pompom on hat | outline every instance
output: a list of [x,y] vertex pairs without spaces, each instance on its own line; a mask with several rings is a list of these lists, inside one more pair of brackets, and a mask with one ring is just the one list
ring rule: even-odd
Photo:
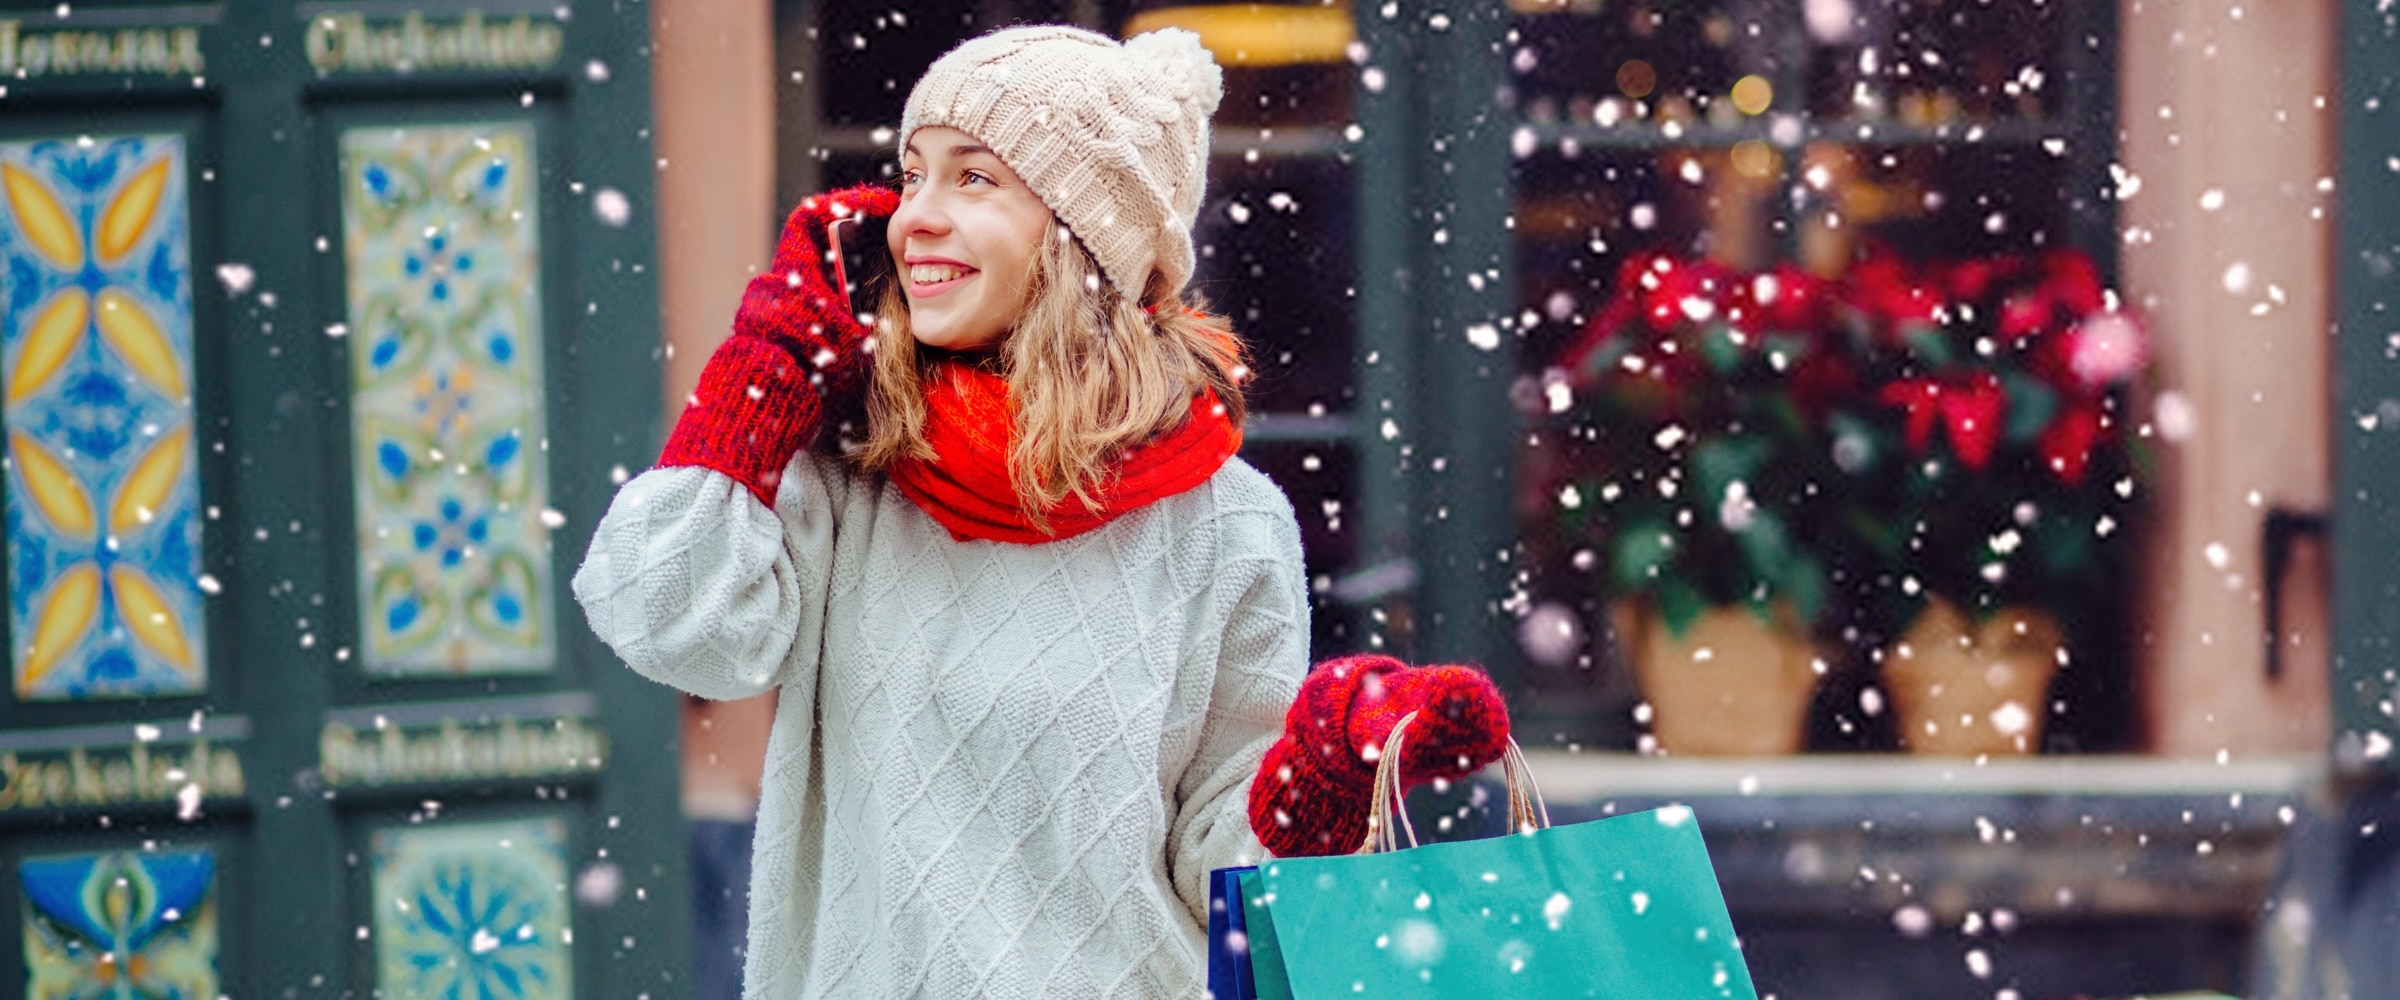
[[1222,72],[1194,32],[1171,28],[1148,32],[1121,43],[1104,35],[1068,25],[1006,28],[966,41],[937,60],[913,88],[905,107],[900,134],[903,143],[929,125],[954,127],[982,141],[1016,172],[1093,254],[1110,284],[1128,297],[1140,297],[1154,268],[1179,292],[1193,274],[1195,255],[1191,237],[1205,185],[1210,118],[1223,96]]

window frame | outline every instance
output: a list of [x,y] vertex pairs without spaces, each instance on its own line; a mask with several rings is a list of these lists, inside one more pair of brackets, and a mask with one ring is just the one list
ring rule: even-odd
[[2400,570],[2394,570],[2387,554],[2400,549],[2400,449],[2390,441],[2400,417],[2391,401],[2400,398],[2400,334],[2392,333],[2396,258],[2400,258],[2400,174],[2389,166],[2400,152],[2400,31],[2400,15],[2378,11],[2372,0],[2346,0],[2340,13],[2336,239],[2334,353],[2330,397],[2334,486],[2329,548],[2332,565],[2333,697],[2332,755],[2337,770],[2351,774],[2400,775],[2389,748],[2400,732],[2392,713],[2400,664]]

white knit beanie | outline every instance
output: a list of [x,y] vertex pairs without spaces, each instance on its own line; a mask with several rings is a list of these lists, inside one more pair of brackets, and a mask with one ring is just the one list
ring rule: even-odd
[[1003,29],[969,40],[939,58],[913,88],[905,107],[900,135],[903,142],[928,125],[955,127],[986,144],[1027,183],[1096,258],[1109,282],[1124,294],[1138,299],[1153,268],[1163,273],[1171,288],[1180,291],[1195,268],[1191,232],[1201,202],[1208,158],[1208,123],[1223,94],[1221,70],[1193,32],[1171,28],[1144,33],[1122,43],[1079,27],[1047,25]]

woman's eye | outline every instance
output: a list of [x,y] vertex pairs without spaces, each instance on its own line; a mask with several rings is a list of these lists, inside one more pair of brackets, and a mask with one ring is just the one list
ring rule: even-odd
[[961,182],[981,181],[985,183],[993,183],[989,177],[977,172],[969,171],[963,177]]

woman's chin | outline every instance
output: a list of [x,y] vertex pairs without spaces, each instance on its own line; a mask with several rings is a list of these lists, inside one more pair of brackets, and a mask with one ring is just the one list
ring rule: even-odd
[[957,353],[975,353],[992,349],[1000,339],[998,335],[980,335],[970,332],[955,331],[937,327],[930,329],[912,324],[911,333],[920,345],[929,348]]
[[912,328],[912,334],[919,345],[926,348],[948,351],[956,350],[954,338],[947,336],[940,332],[929,333],[919,328]]

